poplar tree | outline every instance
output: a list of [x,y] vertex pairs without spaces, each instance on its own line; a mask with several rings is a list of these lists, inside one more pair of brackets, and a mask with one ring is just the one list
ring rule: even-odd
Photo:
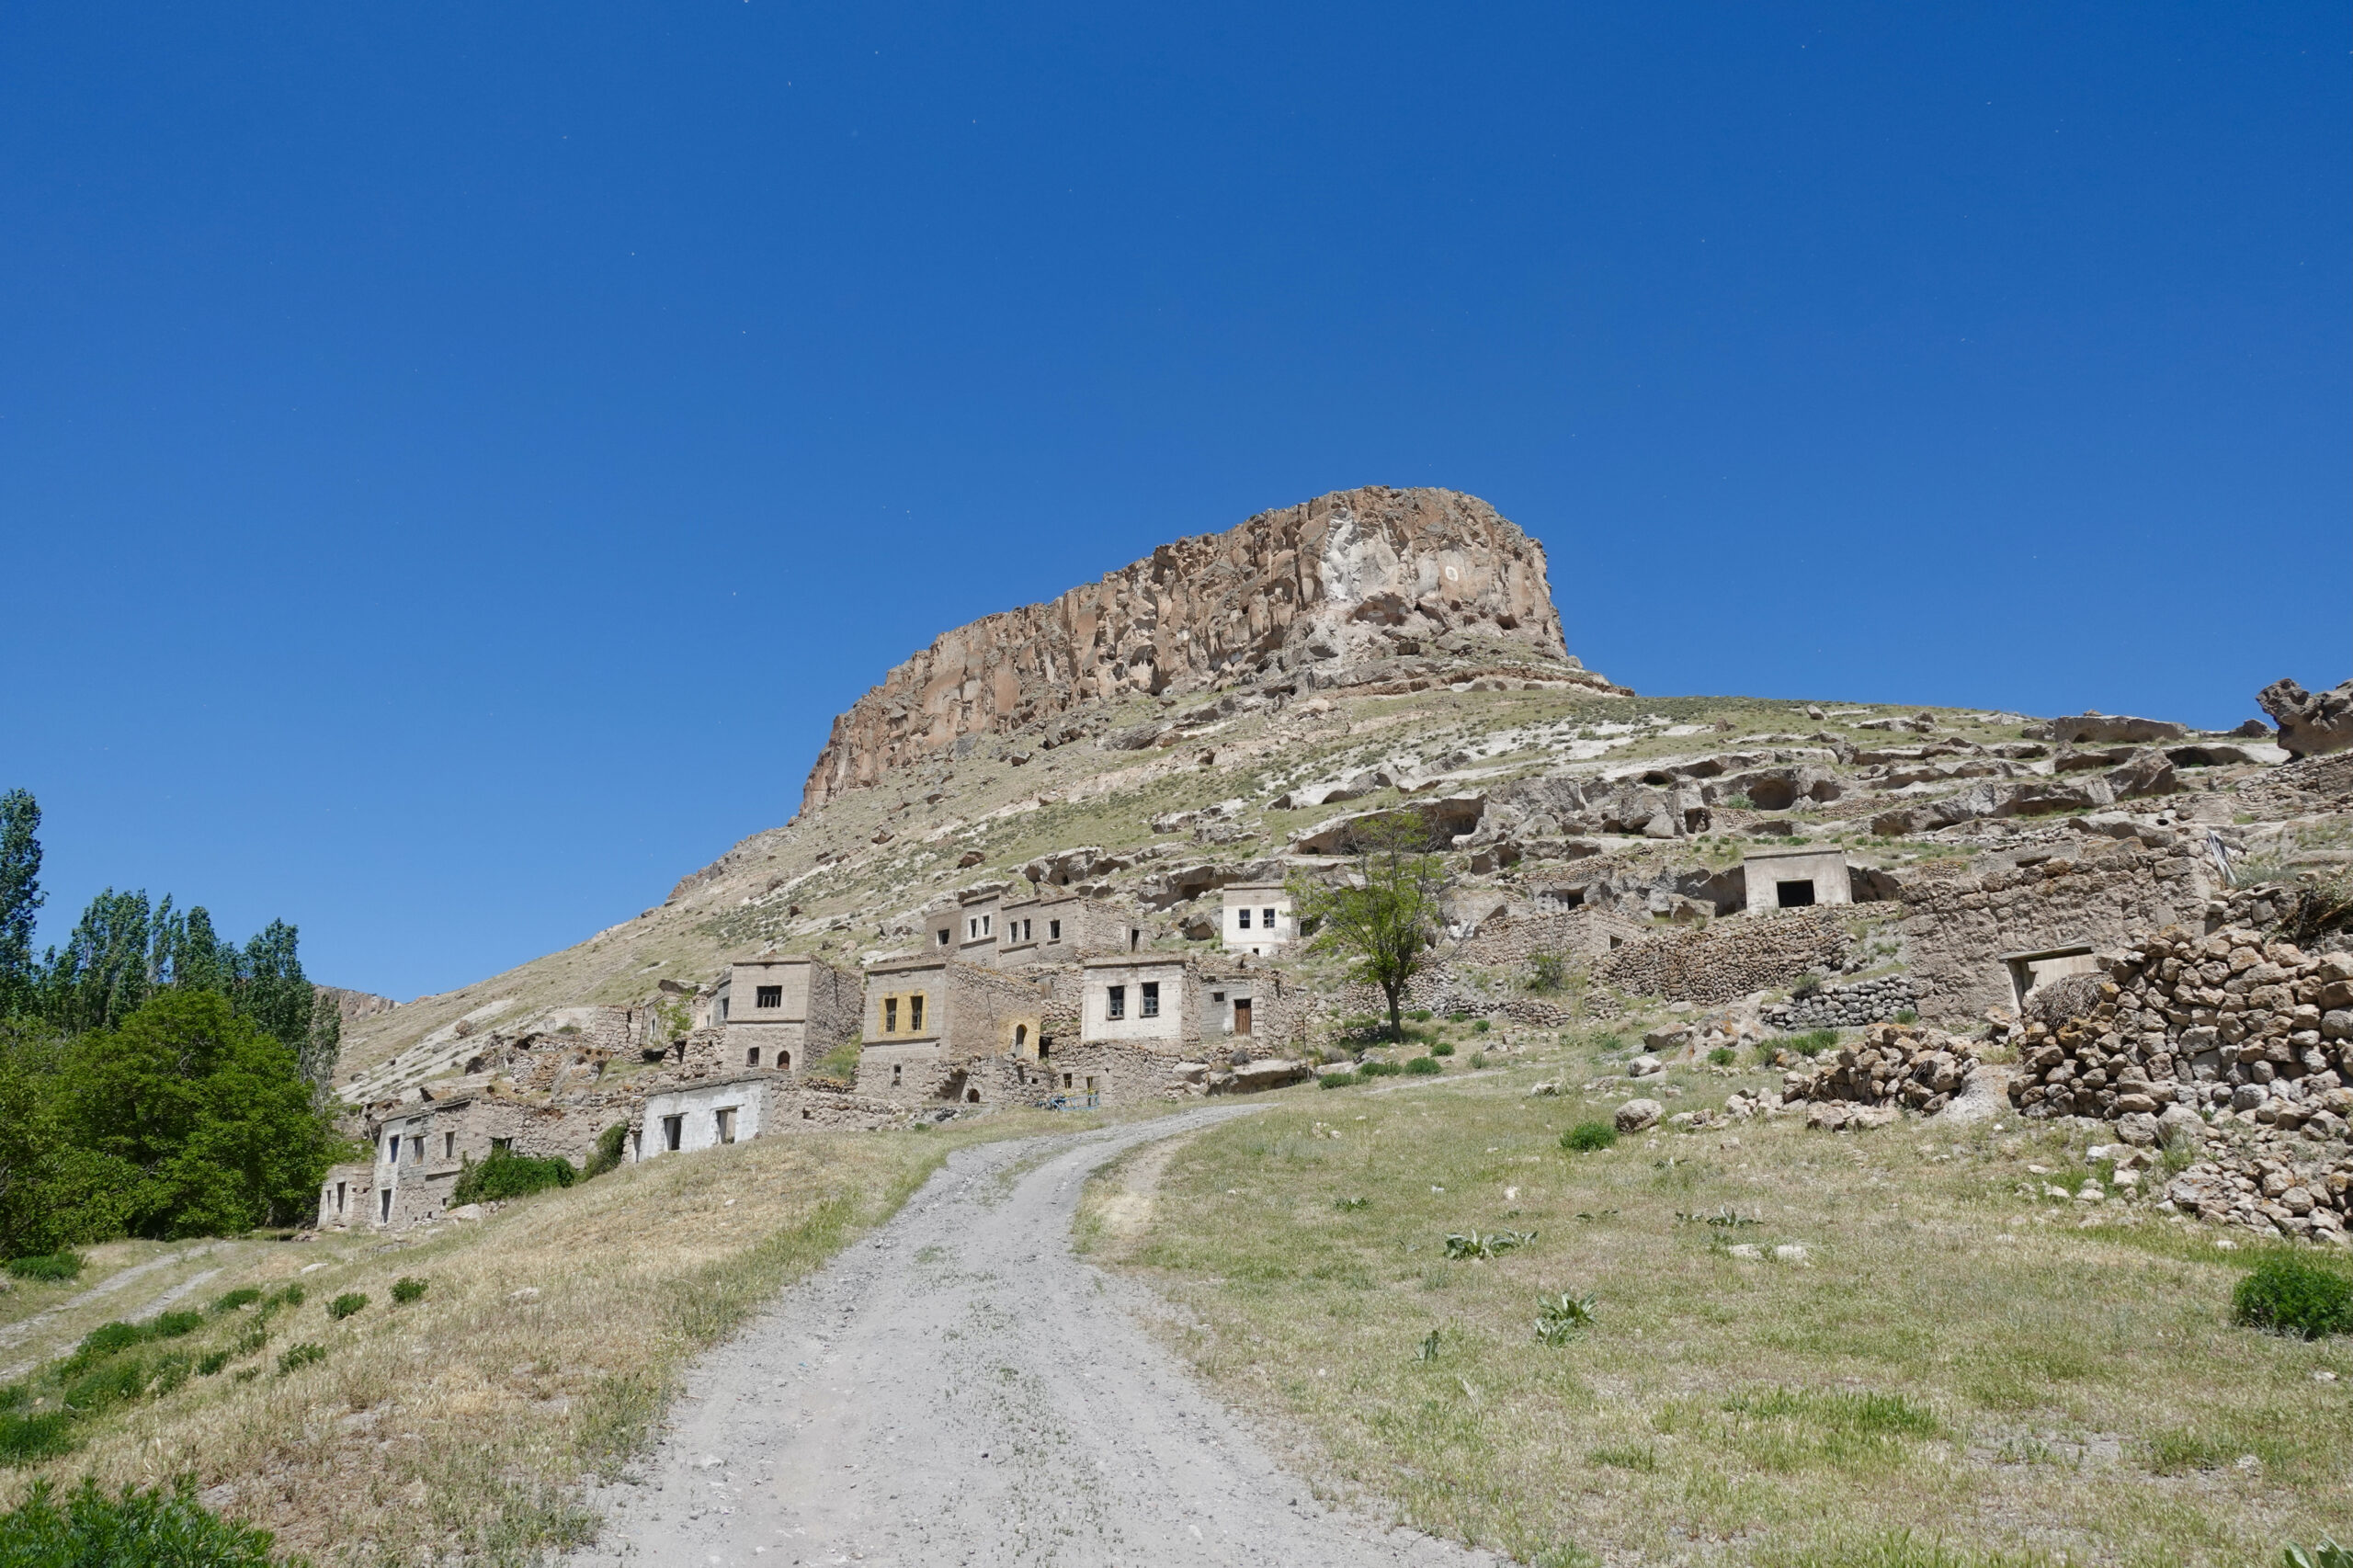
[[36,913],[45,900],[38,882],[42,853],[37,835],[41,815],[33,796],[22,789],[13,789],[0,796],[0,1016],[28,1006],[35,972],[32,944]]

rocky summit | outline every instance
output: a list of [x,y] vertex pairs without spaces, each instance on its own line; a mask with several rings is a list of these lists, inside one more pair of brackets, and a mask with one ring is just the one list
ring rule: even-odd
[[1444,489],[1366,487],[1256,515],[1226,532],[1184,539],[1050,601],[993,615],[941,634],[839,716],[803,790],[803,809],[819,808],[848,790],[874,785],[887,771],[968,746],[975,736],[1031,732],[1044,744],[1074,737],[1053,721],[1084,707],[1131,695],[1176,696],[1240,687],[1295,691],[1496,672],[1607,691],[1616,689],[1567,653],[1541,547],[1483,500]]

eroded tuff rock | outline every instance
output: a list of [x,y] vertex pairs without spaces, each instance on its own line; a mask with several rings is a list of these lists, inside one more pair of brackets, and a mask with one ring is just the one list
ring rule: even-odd
[[2316,693],[2308,693],[2293,679],[2283,678],[2262,689],[2256,700],[2279,723],[2278,744],[2297,757],[2334,753],[2353,745],[2353,680]]
[[950,749],[967,736],[1008,733],[1085,704],[1137,694],[1176,694],[1249,685],[1347,686],[1386,659],[1427,656],[1457,670],[1481,665],[1616,690],[1567,654],[1540,546],[1481,500],[1447,490],[1367,487],[1257,515],[1227,532],[1181,540],[1123,569],[1043,603],[990,616],[943,634],[839,716],[804,788],[804,811],[873,782],[888,770]]

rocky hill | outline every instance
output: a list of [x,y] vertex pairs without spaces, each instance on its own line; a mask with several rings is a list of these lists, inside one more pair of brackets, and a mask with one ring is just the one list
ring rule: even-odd
[[[1168,547],[1095,585],[947,633],[839,717],[798,813],[680,880],[664,903],[562,951],[454,992],[347,1021],[345,1077],[397,1059],[426,1072],[470,1035],[587,1027],[564,1008],[676,1006],[737,954],[808,951],[849,967],[911,949],[927,908],[964,892],[1030,883],[1084,890],[1128,907],[1165,947],[1207,947],[1221,886],[1327,865],[1365,814],[1415,812],[1454,860],[1459,960],[1432,983],[1445,1006],[1553,1019],[1569,1002],[1528,995],[1521,970],[1569,940],[1560,921],[1605,919],[1628,951],[1596,962],[1574,1006],[1600,1013],[1611,994],[1679,994],[1695,1006],[1814,975],[1862,983],[1900,974],[1923,1016],[1965,1021],[2006,994],[1996,955],[2192,917],[2235,879],[2344,854],[2353,785],[2342,756],[2291,763],[2259,724],[2221,737],[2160,721],[1713,697],[1636,698],[1568,655],[1539,546],[1482,502],[1445,491],[1345,491]],[[1763,846],[1835,850],[1853,868],[1856,905],[1760,944],[1745,934],[1744,858]]]

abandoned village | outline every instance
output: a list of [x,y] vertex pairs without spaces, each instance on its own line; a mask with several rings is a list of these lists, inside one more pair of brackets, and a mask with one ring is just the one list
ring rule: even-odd
[[[682,881],[665,904],[566,951],[445,997],[351,1000],[340,1096],[376,1156],[328,1174],[318,1225],[399,1230],[449,1221],[456,1177],[496,1150],[585,1162],[603,1139],[633,1162],[812,1130],[884,1129],[1020,1107],[1121,1106],[1300,1084],[1378,1047],[1363,1020],[1381,1005],[1299,927],[1297,889],[1350,873],[1366,823],[1410,821],[1449,869],[1446,932],[1410,991],[1414,1008],[1488,1020],[1497,1053],[1545,1032],[1615,1019],[1641,1037],[1620,1126],[1697,1129],[1724,1116],[1802,1115],[1827,1134],[1912,1116],[2097,1118],[2128,1171],[2158,1145],[2187,1141],[2204,1157],[2145,1196],[2184,1218],[2346,1244],[2353,1171],[2353,958],[2336,895],[2353,841],[2353,683],[2311,693],[2285,679],[2258,694],[2272,722],[2210,734],[2163,720],[1641,697],[1585,668],[1565,646],[1540,547],[1480,501],[1447,491],[1345,491],[1176,544],[1058,598],[947,631],[836,720],[795,816]],[[1844,1029],[1834,1048],[1780,1051],[1783,1092],[1673,1118],[1642,1085],[1661,1062]]]

